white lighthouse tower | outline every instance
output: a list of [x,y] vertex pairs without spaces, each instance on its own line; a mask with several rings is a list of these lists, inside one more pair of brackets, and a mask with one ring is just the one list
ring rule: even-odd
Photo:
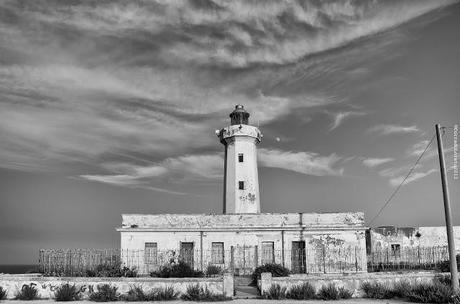
[[249,118],[250,114],[244,109],[243,105],[236,105],[234,111],[229,115],[231,119],[231,125],[216,132],[221,142],[225,146],[224,175],[224,199],[223,210],[224,214],[235,213],[260,213],[260,202],[258,176],[257,161],[257,151],[256,146],[261,140],[262,135],[258,128],[249,125]]

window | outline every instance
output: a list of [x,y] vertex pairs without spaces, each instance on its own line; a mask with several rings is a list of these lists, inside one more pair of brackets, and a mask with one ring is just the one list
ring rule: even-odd
[[212,245],[211,260],[212,264],[224,264],[224,243],[222,242],[213,242]]
[[239,181],[238,184],[239,184],[239,188],[240,190],[244,190],[245,189],[244,186],[244,181]]
[[147,242],[149,243],[145,243],[144,259],[144,263],[147,264],[156,264],[157,262],[157,243],[151,242]]
[[240,163],[244,161],[244,158],[243,153],[239,153],[238,156],[238,160]]
[[270,264],[274,263],[274,242],[262,242],[262,264]]
[[391,249],[393,256],[398,257],[400,257],[401,253],[400,250],[401,252],[400,248],[400,244],[391,244]]

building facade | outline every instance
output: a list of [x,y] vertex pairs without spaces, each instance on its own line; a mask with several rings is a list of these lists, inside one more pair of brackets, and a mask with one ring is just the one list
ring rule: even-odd
[[364,217],[363,212],[336,213],[261,213],[257,167],[257,153],[256,148],[262,137],[258,128],[249,125],[249,115],[240,104],[230,115],[231,125],[215,132],[225,147],[223,214],[122,214],[122,226],[116,230],[121,234],[121,246],[123,262],[127,266],[137,268],[139,272],[144,274],[158,270],[161,266],[182,260],[197,269],[205,271],[210,264],[235,274],[249,274],[259,265],[270,263],[282,264],[295,273],[321,273],[362,272],[367,270]]
[[[447,234],[445,226],[425,227],[406,227],[382,226],[381,227],[373,228],[366,231],[367,245],[367,252],[369,253],[381,251],[388,248],[391,251],[397,251],[403,248],[422,248],[445,247],[447,246]],[[460,226],[454,226],[454,239],[456,247],[456,251],[460,253]]]

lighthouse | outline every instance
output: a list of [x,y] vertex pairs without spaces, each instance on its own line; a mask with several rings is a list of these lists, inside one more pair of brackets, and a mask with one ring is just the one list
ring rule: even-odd
[[223,214],[242,213],[260,213],[260,202],[257,161],[257,144],[260,143],[262,135],[258,128],[253,126],[249,125],[249,118],[250,114],[244,109],[243,105],[236,105],[234,110],[230,115],[231,125],[216,132],[221,142],[225,147],[223,201]]

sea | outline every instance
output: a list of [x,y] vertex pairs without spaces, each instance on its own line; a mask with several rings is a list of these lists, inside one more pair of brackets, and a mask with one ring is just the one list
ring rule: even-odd
[[0,273],[11,274],[22,274],[34,272],[37,272],[37,265],[31,264],[0,264]]

